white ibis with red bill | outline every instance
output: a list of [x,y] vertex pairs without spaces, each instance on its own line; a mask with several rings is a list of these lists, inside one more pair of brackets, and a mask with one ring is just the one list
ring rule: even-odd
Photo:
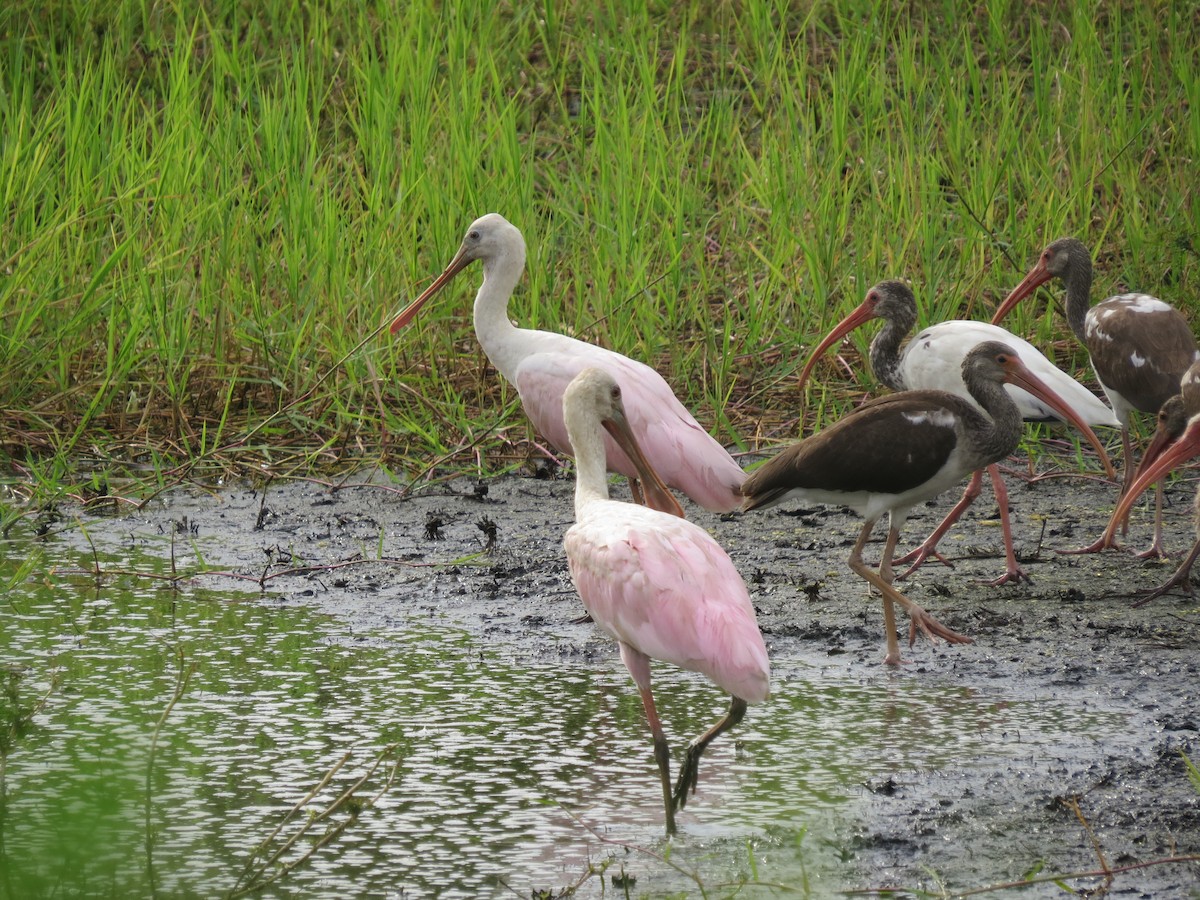
[[[557,333],[515,327],[508,317],[508,301],[524,269],[526,251],[521,232],[501,216],[492,212],[471,223],[456,254],[435,281],[391,322],[392,334],[409,324],[424,304],[476,259],[483,263],[483,281],[474,301],[474,325],[476,336],[492,364],[516,387],[527,415],[536,430],[559,451],[572,453],[561,407],[566,386],[583,369],[593,367],[608,371],[625,390],[630,410],[630,424],[663,481],[684,493],[703,508],[719,512],[733,511],[740,503],[739,487],[745,475],[740,466],[679,401],[660,374],[649,366],[609,350]],[[608,469],[629,477],[637,497],[636,471],[631,461],[611,439],[606,439]],[[682,509],[671,495],[645,498],[651,505],[682,517]]]
[[[647,486],[659,480],[640,449],[614,377],[592,367],[581,372],[567,387],[564,398],[564,417],[576,460],[575,522],[563,538],[571,576],[593,620],[618,641],[621,656],[639,690],[652,735],[661,780],[668,836],[675,832],[675,811],[684,807],[697,782],[699,761],[710,741],[742,720],[748,703],[763,702],[769,695],[769,661],[745,583],[726,553],[705,530],[684,519],[652,509],[609,499],[605,468],[605,429],[617,441]],[[673,793],[670,782],[670,754],[651,691],[650,659],[658,659],[703,674],[732,696],[728,713],[689,745]]]
[[[1121,424],[1125,469],[1122,493],[1128,492],[1134,471],[1130,433],[1131,415],[1136,411],[1156,414],[1169,397],[1179,393],[1181,377],[1200,356],[1200,352],[1187,320],[1169,304],[1144,293],[1117,294],[1090,307],[1093,267],[1089,250],[1075,238],[1056,239],[1043,250],[1037,262],[998,308],[991,321],[998,324],[1018,303],[1052,278],[1059,278],[1064,284],[1066,295],[1065,313],[1069,327],[1089,354],[1092,366]],[[1139,556],[1163,556],[1161,528],[1161,489],[1157,489],[1153,544]],[[1104,538],[1075,552],[1094,552],[1114,546]]]
[[[888,646],[885,663],[896,665],[901,660],[892,604],[898,603],[910,613],[910,647],[919,629],[931,638],[940,637],[954,644],[972,640],[945,626],[893,587],[892,559],[901,528],[912,507],[948,489],[969,474],[1012,453],[1019,441],[1022,422],[1020,411],[1002,385],[1013,382],[1042,399],[1085,434],[1091,430],[1005,343],[988,341],[969,351],[961,366],[970,401],[946,391],[922,390],[897,393],[871,400],[826,429],[784,450],[749,475],[741,490],[746,494],[745,510],[771,506],[789,498],[849,507],[866,519],[848,559],[848,566],[882,593]],[[865,566],[861,551],[883,512],[889,513],[889,528],[878,573]]]
[[[862,303],[831,330],[813,351],[799,379],[802,389],[821,354],[856,328],[872,319],[882,318],[886,323],[870,344],[870,364],[877,380],[895,391],[926,389],[947,391],[974,402],[963,380],[962,361],[970,350],[984,341],[999,341],[1007,345],[1039,379],[1047,385],[1088,425],[1118,427],[1119,422],[1111,410],[1085,387],[1057,367],[1028,342],[995,325],[967,320],[942,322],[923,329],[901,351],[900,344],[917,322],[917,306],[911,289],[904,282],[891,280],[878,283],[868,291]],[[983,469],[974,473],[961,499],[928,538],[918,548],[894,563],[914,563],[899,579],[911,574],[931,555],[950,565],[936,550],[939,541],[980,493]],[[1029,578],[1019,565],[1013,547],[1007,491],[996,463],[987,466],[1000,512],[1006,560],[1005,574],[990,583],[996,585]],[[1014,383],[1004,387],[1026,421],[1062,421],[1057,411]],[[1095,448],[1110,478],[1114,472],[1102,445],[1095,443]]]

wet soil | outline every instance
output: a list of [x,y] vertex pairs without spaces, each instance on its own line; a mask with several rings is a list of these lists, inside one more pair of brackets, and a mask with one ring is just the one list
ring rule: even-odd
[[[1030,480],[1013,469],[1009,481],[1018,555],[1032,582],[994,587],[984,583],[1004,570],[995,502],[987,490],[942,545],[954,568],[931,562],[900,587],[949,626],[976,639],[971,645],[951,646],[919,639],[898,671],[884,667],[882,609],[844,562],[861,522],[843,510],[790,505],[744,516],[717,516],[688,505],[688,513],[723,543],[749,584],[778,682],[793,676],[790,660],[815,660],[871,679],[906,683],[935,672],[966,688],[1003,686],[1015,699],[1051,698],[1119,713],[1123,733],[1096,733],[1091,749],[1034,754],[995,770],[966,765],[960,770],[906,772],[863,787],[875,795],[853,841],[863,887],[937,886],[930,873],[954,873],[959,884],[987,885],[1011,875],[1013,858],[1044,862],[1043,874],[1126,868],[1112,880],[1110,896],[1200,897],[1200,863],[1136,866],[1174,855],[1200,853],[1200,792],[1189,783],[1181,751],[1200,761],[1200,603],[1178,590],[1139,609],[1131,602],[1173,572],[1177,561],[1145,562],[1126,551],[1083,556],[1060,556],[1054,549],[1080,546],[1098,536],[1115,499],[1115,486],[1095,478],[1072,476]],[[208,564],[260,577],[287,602],[308,603],[365,631],[402,627],[414,619],[448,620],[482,639],[513,646],[518,659],[563,654],[562,642],[541,637],[567,627],[582,612],[561,552],[561,536],[572,520],[572,481],[560,477],[460,480],[403,491],[379,478],[338,488],[299,482],[227,489],[216,495],[174,492],[135,515],[203,535]],[[1166,544],[1176,555],[1192,547],[1194,479],[1184,477],[1167,488]],[[900,546],[911,546],[934,526],[954,496],[914,510]],[[611,652],[611,642],[593,626],[578,626],[581,665],[590,653]],[[1150,509],[1136,507],[1126,545],[1139,550],[1149,542]],[[882,545],[881,527],[867,557],[875,560]],[[1075,887],[1097,887],[1102,878],[1073,881]],[[357,564],[363,553],[387,561]],[[769,717],[770,702],[752,713]],[[1046,884],[1040,897],[1060,894]]]

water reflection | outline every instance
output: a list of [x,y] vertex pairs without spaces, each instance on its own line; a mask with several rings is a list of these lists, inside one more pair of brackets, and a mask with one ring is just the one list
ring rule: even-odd
[[[486,642],[449,627],[415,625],[365,636],[303,608],[127,579],[97,585],[89,577],[54,574],[33,580],[4,601],[0,645],[18,687],[5,696],[5,720],[49,690],[49,699],[5,759],[0,854],[6,895],[219,895],[231,890],[250,853],[347,753],[351,758],[315,799],[319,810],[366,772],[383,748],[394,743],[401,758],[394,785],[332,843],[261,896],[461,896],[562,888],[608,855],[639,874],[636,893],[685,890],[688,879],[644,856],[601,843],[595,834],[661,851],[662,813],[650,743],[637,695],[612,646],[595,661],[530,662],[521,647]],[[936,678],[856,681],[843,672],[777,659],[776,695],[705,756],[699,793],[682,816],[672,859],[713,883],[750,877],[752,855],[761,879],[848,885],[854,874],[838,846],[872,798],[863,781],[932,768],[995,765],[1019,755],[1065,751],[1100,723],[1049,699],[1016,702],[963,690]],[[701,678],[661,667],[655,672],[660,711],[676,750],[715,719],[727,701]],[[188,685],[163,725],[151,759],[155,730],[184,674]],[[128,552],[120,564],[148,569],[165,563]],[[362,798],[384,787],[385,765],[363,785]],[[296,859],[324,829],[315,829],[281,858]],[[279,847],[305,821],[302,813],[274,844]],[[88,566],[64,549],[59,566]],[[581,894],[598,894],[603,884],[593,878]]]

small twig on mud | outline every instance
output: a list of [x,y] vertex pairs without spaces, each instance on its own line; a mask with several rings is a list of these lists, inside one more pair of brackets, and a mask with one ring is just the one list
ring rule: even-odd
[[1047,525],[1047,519],[1043,517],[1041,521],[1041,527],[1038,540],[1034,551],[1033,558],[1035,559],[1039,559],[1042,551]]
[[465,445],[461,444],[456,448],[429,463],[418,474],[411,478],[407,487],[401,492],[402,496],[407,495],[415,484],[443,465],[448,461],[468,451],[474,450],[480,443],[495,432],[496,426],[510,416],[519,402],[517,397],[504,407],[488,427],[481,429],[479,434]]
[[1104,884],[1090,892],[1089,896],[1100,896],[1107,892],[1111,886],[1113,877],[1110,867],[1106,859],[1099,841],[1089,823],[1085,817],[1079,804],[1077,795],[1065,798],[1060,798],[1060,803],[1072,811],[1081,824],[1087,834],[1102,869],[1106,873]]

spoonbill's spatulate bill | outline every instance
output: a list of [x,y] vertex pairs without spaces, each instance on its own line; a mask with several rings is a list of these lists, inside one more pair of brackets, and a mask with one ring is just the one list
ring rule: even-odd
[[[1092,366],[1121,424],[1125,469],[1123,493],[1128,490],[1133,476],[1132,445],[1129,434],[1130,418],[1135,410],[1156,415],[1168,398],[1179,393],[1181,377],[1200,356],[1200,351],[1186,319],[1169,304],[1143,293],[1130,293],[1114,296],[1090,306],[1093,270],[1090,252],[1075,238],[1062,238],[1047,245],[1030,271],[998,308],[991,321],[998,324],[1019,302],[1049,280],[1059,277],[1066,289],[1065,313],[1069,327],[1089,354]],[[1142,556],[1163,556],[1161,532],[1161,489],[1156,492],[1156,518],[1153,544]],[[1113,546],[1102,539],[1078,552],[1093,552]]]
[[[600,369],[584,369],[567,387],[564,398],[564,417],[576,458],[575,524],[567,531],[564,541],[571,576],[594,622],[618,640],[621,656],[639,690],[651,732],[661,780],[667,833],[675,833],[675,810],[684,807],[697,782],[699,760],[711,741],[741,720],[748,704],[764,701],[769,694],[769,667],[766,651],[746,586],[726,553],[705,530],[682,518],[609,498],[605,469],[604,430],[618,443],[647,486],[659,479],[640,450],[616,380]],[[690,743],[672,792],[669,748],[656,711],[651,685],[650,660],[661,660],[703,674],[732,696],[728,712],[715,725]]]
[[[1089,429],[1068,405],[1038,378],[1005,343],[987,341],[971,350],[962,363],[963,380],[972,399],[937,390],[906,391],[873,399],[823,431],[786,449],[750,474],[743,486],[747,510],[773,505],[789,498],[850,507],[866,520],[848,560],[850,568],[883,593],[888,650],[884,662],[895,665],[901,661],[892,603],[899,603],[910,613],[910,646],[919,628],[928,636],[962,644],[971,640],[947,627],[893,587],[892,559],[900,530],[912,507],[941,493],[972,472],[1009,455],[1018,445],[1022,423],[1021,412],[1002,385],[1012,382],[1043,399],[1065,419],[1087,433]],[[877,520],[886,511],[889,515],[889,529],[878,573],[871,571],[862,560],[862,550]]]
[[[525,267],[525,242],[519,230],[498,214],[491,213],[471,223],[456,254],[438,278],[390,324],[393,334],[412,321],[422,306],[474,260],[482,261],[483,280],[474,302],[474,328],[479,341],[492,364],[516,387],[527,415],[536,430],[559,451],[573,453],[563,416],[563,396],[566,387],[581,370],[591,367],[606,371],[621,385],[629,405],[630,425],[662,480],[708,510],[728,512],[740,505],[739,487],[745,476],[740,466],[720,444],[703,429],[654,368],[606,349],[556,333],[515,327],[508,318],[508,301]],[[632,479],[636,477],[632,462],[610,438],[605,440],[607,468]],[[682,516],[676,501],[650,497],[650,505]]]
[[[943,390],[971,400],[963,379],[962,361],[971,349],[987,340],[1003,342],[1088,425],[1120,426],[1113,412],[1089,390],[1053,364],[1030,343],[997,326],[968,320],[956,320],[935,324],[920,331],[901,351],[901,343],[917,323],[917,307],[911,289],[902,281],[883,281],[869,289],[862,303],[832,329],[814,349],[799,379],[802,389],[821,354],[859,326],[878,317],[886,323],[870,344],[870,365],[878,381],[895,391],[926,389]],[[936,551],[938,542],[980,493],[983,469],[974,473],[962,498],[929,537],[914,552],[894,562],[913,562],[901,579],[912,573],[931,555],[945,562]],[[996,463],[987,467],[1000,511],[1007,570],[993,585],[1029,578],[1016,560],[1009,518],[1008,495]],[[1026,421],[1061,420],[1055,410],[1014,383],[1005,387]],[[1113,471],[1102,444],[1094,446],[1111,478]]]

